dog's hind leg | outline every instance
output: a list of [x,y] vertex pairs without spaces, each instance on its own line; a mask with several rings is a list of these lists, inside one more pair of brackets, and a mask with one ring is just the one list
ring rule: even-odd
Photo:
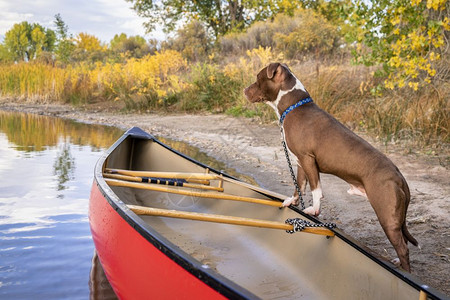
[[395,226],[384,228],[386,227],[382,226],[389,240],[393,246],[395,250],[400,261],[401,267],[408,272],[410,272],[409,250],[401,228],[401,226]]
[[403,227],[405,223],[406,213],[406,196],[404,191],[396,184],[394,180],[389,180],[385,185],[378,185],[378,188],[368,188],[367,191],[368,198],[388,239],[394,248],[400,261],[401,267],[410,273],[409,251],[406,239],[403,232]]

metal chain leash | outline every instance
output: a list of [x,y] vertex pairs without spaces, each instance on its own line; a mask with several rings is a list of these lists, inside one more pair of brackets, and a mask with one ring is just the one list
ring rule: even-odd
[[294,225],[292,230],[286,230],[287,233],[293,234],[294,232],[298,232],[303,230],[307,227],[325,227],[329,229],[332,229],[336,227],[336,224],[332,223],[312,223],[306,220],[298,218],[290,218],[285,221],[286,224]]
[[306,209],[305,208],[305,206],[301,191],[299,186],[295,175],[293,169],[289,154],[284,136],[284,131],[282,123],[280,127],[281,131],[282,141],[282,145],[284,150],[287,162],[289,167],[290,173],[294,183],[295,188],[298,194],[301,207],[302,210]]

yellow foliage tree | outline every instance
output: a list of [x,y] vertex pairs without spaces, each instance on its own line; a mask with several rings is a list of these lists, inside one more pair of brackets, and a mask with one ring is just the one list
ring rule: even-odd
[[383,67],[379,73],[385,77],[384,87],[389,89],[409,87],[415,90],[439,78],[439,62],[448,50],[448,38],[450,34],[449,5],[448,0],[372,0],[370,5],[363,1],[357,0],[348,17],[358,29],[353,38],[357,41],[358,45],[355,51],[355,56],[358,62],[368,65],[381,64]]
[[93,35],[92,35],[85,33],[79,33],[75,38],[75,43],[77,48],[83,50],[87,52],[98,51],[102,51],[106,50],[106,46],[103,46],[98,38]]

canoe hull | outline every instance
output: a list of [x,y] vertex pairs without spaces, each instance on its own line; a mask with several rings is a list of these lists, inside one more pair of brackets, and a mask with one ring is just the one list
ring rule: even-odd
[[101,192],[95,181],[92,187],[90,199],[89,216],[94,243],[106,275],[117,296],[121,299],[204,299],[226,299],[222,295],[188,272],[159,250],[151,243],[145,239],[114,209]]

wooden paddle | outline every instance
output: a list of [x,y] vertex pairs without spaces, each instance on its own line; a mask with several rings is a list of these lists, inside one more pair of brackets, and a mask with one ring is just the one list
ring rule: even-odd
[[[210,214],[180,211],[154,208],[132,205],[127,205],[132,211],[138,215],[146,215],[167,217],[184,219],[204,221],[218,223],[230,224],[255,227],[288,230],[293,230],[293,225],[279,222],[247,218],[230,216]],[[334,236],[334,232],[327,228],[321,227],[305,227],[302,232],[328,236]]]
[[183,179],[204,180],[220,180],[221,176],[215,174],[199,173],[194,173],[172,172],[137,171],[118,169],[114,169],[106,168],[105,171],[106,173],[126,175],[130,176],[143,177],[167,178],[176,179]]
[[187,190],[165,186],[158,186],[156,185],[132,182],[114,179],[105,179],[105,181],[108,185],[112,186],[129,187],[134,188],[145,189],[154,191],[170,193],[196,197],[218,199],[229,200],[247,202],[267,205],[277,207],[282,207],[282,202],[271,200],[261,199],[234,195],[222,193],[204,192],[199,192]]
[[[221,192],[223,192],[224,189],[221,187],[210,186],[199,184],[195,184],[184,182],[180,182],[174,181],[173,180],[171,184],[170,181],[171,179],[167,178],[167,180],[163,181],[157,182],[157,184],[161,184],[177,186],[191,188],[199,189],[210,190]],[[104,178],[108,178],[122,180],[136,182],[145,182],[143,177],[130,176],[117,174],[103,173]],[[150,178],[146,177],[148,178],[146,179],[152,179]],[[148,182],[151,183],[153,182]]]
[[427,300],[427,294],[422,290],[421,289],[419,296],[419,300]]

